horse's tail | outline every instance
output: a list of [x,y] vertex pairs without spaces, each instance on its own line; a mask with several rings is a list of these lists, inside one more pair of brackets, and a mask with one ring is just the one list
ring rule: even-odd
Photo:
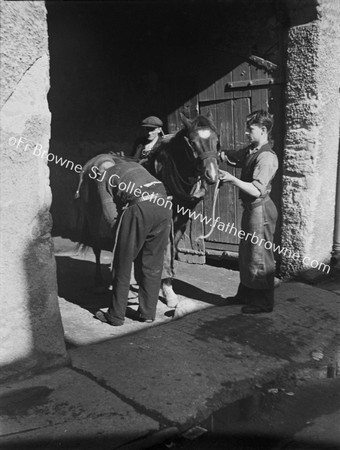
[[77,233],[79,237],[79,242],[82,244],[89,245],[90,239],[90,233],[88,225],[86,218],[86,212],[87,204],[89,197],[89,191],[88,180],[86,176],[92,165],[94,157],[85,164],[82,171],[79,176],[79,180],[76,192],[74,196],[74,203],[76,214],[76,227]]
[[85,198],[87,197],[87,183],[83,183],[83,178],[84,177],[80,176],[79,185],[78,183],[78,188],[74,197],[74,203],[76,215],[76,227],[77,233],[79,237],[79,242],[85,244],[88,239],[85,237],[89,234],[86,230],[87,226],[85,207],[85,202],[86,202]]
[[80,195],[80,191],[83,181],[83,177],[84,173],[83,170],[80,174],[77,190],[74,196],[74,200],[79,199]]
[[91,158],[84,166],[79,176],[79,180],[77,190],[74,196],[74,199],[78,199],[80,196],[80,191],[83,183],[84,175],[87,174],[91,167],[95,165],[95,163],[98,158],[98,156]]

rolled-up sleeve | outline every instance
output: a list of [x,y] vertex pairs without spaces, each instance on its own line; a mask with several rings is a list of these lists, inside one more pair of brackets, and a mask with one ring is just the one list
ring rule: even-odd
[[267,187],[274,177],[278,168],[278,159],[276,155],[270,152],[263,152],[258,156],[254,170],[253,175],[253,179],[252,183],[260,192],[263,197],[267,192]]

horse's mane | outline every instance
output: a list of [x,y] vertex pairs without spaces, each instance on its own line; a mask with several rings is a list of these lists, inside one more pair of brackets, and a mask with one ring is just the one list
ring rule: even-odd
[[[183,137],[187,135],[188,131],[186,127],[184,127],[175,133],[163,136],[160,140],[160,143],[152,153],[151,159],[153,160],[158,159],[163,160],[168,158],[170,154],[174,151],[179,141],[183,139]],[[206,117],[202,115],[198,115],[197,117],[191,120],[191,129],[204,128],[209,128],[218,134],[218,131],[214,124]]]
[[[192,189],[196,181],[194,174],[185,179],[181,176],[178,164],[178,156],[183,157],[185,153],[183,150],[183,145],[188,145],[184,140],[192,130],[199,128],[208,128],[212,130],[217,134],[217,129],[207,117],[199,115],[195,119],[191,120],[189,129],[185,126],[173,135],[167,135],[160,139],[160,142],[150,156],[149,161],[144,165],[152,174],[161,180],[165,185],[170,194],[176,198],[190,202],[198,203],[198,199],[190,195],[187,191]],[[160,166],[159,172],[155,173],[156,161]]]
[[137,159],[132,157],[126,156],[124,154],[124,156],[117,154],[113,152],[109,152],[109,155],[112,156],[113,159],[119,161],[136,162],[137,162]]

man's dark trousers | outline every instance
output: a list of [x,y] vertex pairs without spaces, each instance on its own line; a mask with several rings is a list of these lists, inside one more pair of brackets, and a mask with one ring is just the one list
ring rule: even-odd
[[133,261],[138,265],[137,270],[139,274],[139,313],[141,319],[154,319],[161,281],[164,253],[170,231],[171,210],[148,201],[144,201],[135,204],[125,209],[117,230],[113,262],[112,305],[109,309],[108,314],[114,321],[123,323],[127,307],[131,273]]

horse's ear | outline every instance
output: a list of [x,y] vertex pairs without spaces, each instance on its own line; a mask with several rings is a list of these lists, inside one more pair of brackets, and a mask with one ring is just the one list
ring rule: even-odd
[[192,124],[192,123],[184,114],[180,112],[180,117],[182,122],[185,126],[186,128],[190,128]]
[[206,117],[209,121],[213,122],[213,115],[211,111],[212,110],[208,110],[208,112],[206,116]]

